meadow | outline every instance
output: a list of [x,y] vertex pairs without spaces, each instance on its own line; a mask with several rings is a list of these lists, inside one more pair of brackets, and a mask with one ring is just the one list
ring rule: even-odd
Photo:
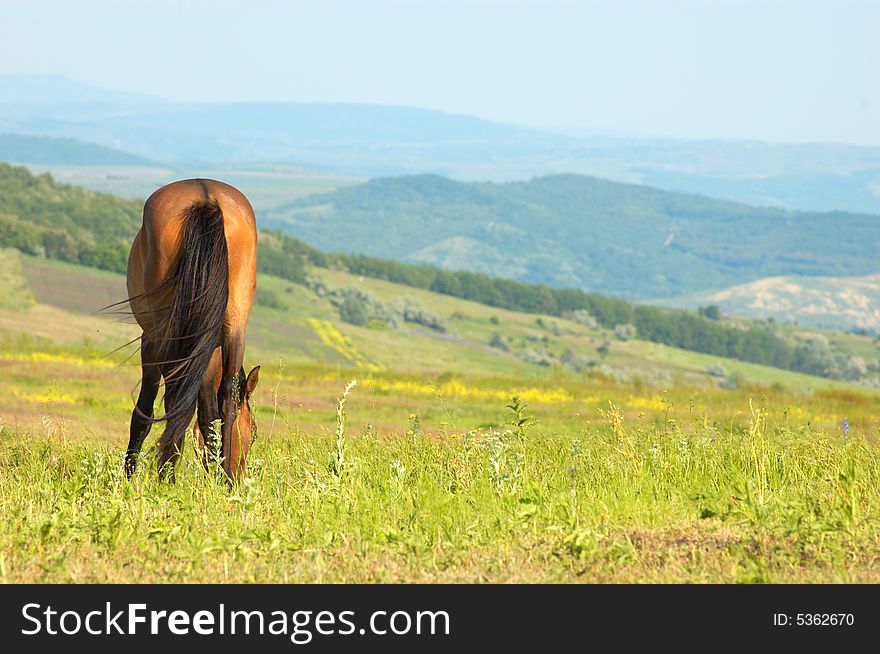
[[[138,333],[132,326],[92,312],[120,291],[118,275],[6,253],[0,259],[4,290],[0,297],[0,511],[0,582],[878,582],[880,502],[878,392],[858,386],[699,355],[636,340],[613,341],[599,366],[584,372],[530,363],[486,343],[500,329],[516,347],[541,340],[552,353],[566,348],[584,356],[612,336],[567,321],[519,314],[326,270],[327,285],[361,284],[389,304],[401,293],[416,296],[446,321],[447,332],[437,334],[413,324],[398,332],[383,325],[342,323],[330,301],[282,280],[263,276],[260,286],[274,293],[271,302],[256,307],[249,332],[248,364],[264,366],[254,405],[259,430],[245,480],[233,488],[198,463],[189,437],[174,486],[158,482],[151,451],[161,426],[155,427],[138,473],[128,482],[121,470],[138,367],[128,351],[106,354]],[[737,373],[736,384],[722,383],[705,368],[716,362]]]

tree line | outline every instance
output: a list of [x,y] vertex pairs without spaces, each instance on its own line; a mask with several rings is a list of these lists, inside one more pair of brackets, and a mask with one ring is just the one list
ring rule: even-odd
[[767,324],[752,321],[748,327],[718,321],[717,308],[705,308],[701,313],[634,304],[577,289],[566,289],[490,277],[482,273],[444,270],[426,265],[411,264],[351,253],[325,253],[281,232],[263,232],[260,255],[267,258],[260,264],[262,270],[300,283],[305,277],[306,265],[344,270],[356,274],[432,291],[498,308],[563,317],[585,310],[603,327],[613,329],[619,325],[633,324],[639,338],[688,350],[822,376],[829,375],[827,360],[815,353],[808,343],[795,342],[782,338]]

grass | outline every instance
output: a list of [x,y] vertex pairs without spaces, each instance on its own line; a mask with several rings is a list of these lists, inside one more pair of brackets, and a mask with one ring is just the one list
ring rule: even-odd
[[[607,336],[568,322],[544,317],[556,330],[537,325],[535,317],[411,291],[446,320],[453,338],[341,324],[328,303],[273,277],[259,280],[281,298],[281,308],[256,307],[249,329],[247,365],[264,364],[254,403],[259,431],[245,480],[232,489],[202,470],[188,437],[175,485],[159,483],[151,455],[160,427],[148,438],[144,464],[131,482],[121,472],[138,363],[105,353],[137,334],[133,327],[90,314],[86,302],[102,302],[120,279],[73,266],[0,256],[0,272],[9,282],[0,293],[0,468],[0,582],[375,582],[879,582],[880,428],[877,391],[726,361],[743,378],[734,389],[719,388],[702,370],[714,359],[637,341],[614,342],[607,360],[640,373],[624,378],[532,365],[486,347],[490,334],[503,329],[514,341],[535,332],[549,335],[549,348],[588,348]],[[332,272],[334,285],[363,284],[388,303],[411,290]]]
[[[249,477],[233,489],[202,470],[193,452],[184,456],[175,485],[161,484],[148,464],[129,482],[122,476],[121,445],[71,439],[62,433],[22,434],[5,426],[0,436],[0,511],[7,518],[0,529],[0,580],[7,582],[118,582],[141,581],[208,582],[479,582],[877,582],[880,551],[880,472],[876,436],[852,431],[846,435],[773,420],[757,401],[744,422],[724,426],[703,416],[630,419],[612,402],[588,426],[547,429],[524,418],[523,409],[499,408],[509,425],[496,428],[403,429],[385,434],[359,421],[345,423],[345,409],[367,401],[362,386],[348,386],[335,408],[335,428],[300,428],[276,419],[276,431],[261,432],[251,456]],[[265,429],[270,424],[265,406],[259,416]]]

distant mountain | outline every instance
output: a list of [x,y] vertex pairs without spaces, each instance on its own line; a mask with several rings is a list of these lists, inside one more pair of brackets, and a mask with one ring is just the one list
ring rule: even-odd
[[0,75],[0,117],[32,117],[36,119],[52,119],[67,121],[84,120],[121,114],[153,110],[172,105],[168,101],[149,95],[122,92],[99,88],[54,75]]
[[689,308],[714,304],[720,308],[723,314],[755,318],[770,318],[782,322],[796,322],[801,325],[836,330],[862,329],[880,335],[880,273],[861,277],[814,277],[792,276],[770,277],[718,291],[695,294],[673,299],[664,305]]
[[34,164],[63,165],[107,165],[148,166],[154,164],[147,159],[118,150],[90,143],[85,143],[75,139],[15,134],[0,134],[0,161]]
[[774,275],[865,275],[880,270],[880,216],[843,213],[810,213],[761,208],[576,175],[562,175],[504,184],[458,182],[435,176],[385,178],[302,199],[261,216],[263,226],[278,227],[322,249],[350,251],[564,287],[575,287],[635,300],[667,298],[691,292],[721,288]]
[[[75,137],[130,151],[154,159],[181,164],[205,163],[218,164],[268,162],[303,164],[321,169],[337,168],[343,172],[402,172],[413,163],[413,154],[424,161],[423,147],[435,150],[460,143],[470,147],[548,138],[543,132],[500,124],[480,118],[432,110],[383,105],[271,102],[213,103],[173,103],[157,98],[104,90],[53,76],[0,76],[0,131],[40,133]],[[393,151],[376,152],[377,145],[413,148],[409,163],[401,167]]]
[[369,177],[429,173],[465,180],[507,181],[570,172],[723,198],[756,205],[805,210],[842,210],[880,214],[880,148],[830,144],[785,144],[730,141],[690,141],[592,133],[560,133],[507,125],[479,118],[424,109],[378,105],[259,102],[233,103],[177,103],[150,96],[104,90],[55,76],[0,76],[0,132],[74,137],[181,167],[205,166],[226,168],[259,162],[301,166],[314,170]]

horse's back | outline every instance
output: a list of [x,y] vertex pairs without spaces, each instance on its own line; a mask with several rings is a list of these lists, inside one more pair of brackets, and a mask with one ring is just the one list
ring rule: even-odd
[[[256,225],[254,211],[246,197],[233,186],[216,180],[204,179],[189,179],[171,183],[156,190],[144,204],[143,223],[133,243],[128,264],[128,297],[135,298],[158,286],[171,272],[182,254],[181,250],[184,222],[190,208],[201,203],[216,202],[222,212],[229,259],[229,284],[228,323],[246,322],[251,308],[256,281]],[[150,307],[133,302],[133,309],[138,321],[145,330],[151,326]]]
[[161,242],[169,239],[176,244],[182,225],[182,219],[187,209],[193,205],[202,202],[214,201],[219,205],[224,217],[224,224],[229,240],[229,234],[241,231],[256,233],[254,210],[246,197],[233,186],[219,181],[207,179],[189,179],[171,183],[156,190],[147,200],[144,207],[143,225],[149,239],[157,239],[156,245],[170,249],[169,244]]

